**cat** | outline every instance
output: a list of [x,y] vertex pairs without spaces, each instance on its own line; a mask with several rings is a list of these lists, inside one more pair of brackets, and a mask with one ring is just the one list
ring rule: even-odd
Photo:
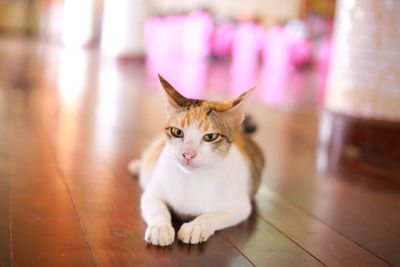
[[148,226],[145,233],[145,240],[150,243],[161,246],[167,246],[173,243],[175,236],[175,231],[172,227],[170,209],[181,218],[195,218],[191,221],[183,224],[177,234],[178,239],[185,243],[194,244],[206,241],[215,231],[235,225],[248,218],[251,212],[251,202],[259,186],[264,165],[264,157],[260,148],[251,140],[249,135],[240,127],[245,117],[243,110],[243,104],[254,89],[252,88],[235,99],[227,102],[217,102],[187,98],[183,96],[168,83],[164,78],[159,75],[160,82],[166,93],[168,101],[167,108],[168,118],[165,129],[165,134],[154,141],[144,152],[141,159],[132,161],[129,165],[130,172],[139,176],[139,183],[143,190],[141,201],[141,209],[143,217]]

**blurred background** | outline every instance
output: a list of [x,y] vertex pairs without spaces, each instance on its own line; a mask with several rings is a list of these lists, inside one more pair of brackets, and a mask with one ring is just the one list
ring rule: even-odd
[[[138,60],[144,63],[147,80],[153,86],[157,85],[156,74],[160,73],[179,89],[186,90],[189,97],[200,97],[206,84],[214,81],[219,90],[232,90],[236,94],[256,85],[263,92],[262,97],[265,102],[272,105],[278,104],[289,108],[297,103],[300,98],[309,98],[307,104],[320,104],[324,97],[326,74],[331,55],[331,46],[335,1],[329,0],[283,0],[278,5],[273,1],[148,1],[128,0],[114,1],[92,0],[83,1],[73,0],[59,1],[55,0],[31,1],[0,1],[0,31],[3,38],[22,38],[46,44],[50,47],[64,49],[68,51],[95,51],[108,60],[116,60],[123,63]],[[311,85],[313,92],[302,92],[309,82],[315,83]],[[310,81],[310,69],[314,77]]]
[[[95,109],[115,123],[123,123],[119,96],[126,92],[126,105],[138,107],[139,92],[153,92],[159,94],[158,72],[187,97],[220,100],[236,96],[254,86],[258,87],[252,101],[268,109],[293,114],[306,113],[317,118],[319,143],[324,147],[332,147],[333,131],[339,141],[358,139],[341,124],[334,124],[329,116],[336,114],[362,119],[369,119],[397,124],[400,119],[400,0],[356,0],[346,1],[324,0],[281,0],[278,4],[273,0],[227,1],[193,0],[189,1],[131,0],[36,0],[2,0],[0,4],[0,51],[1,55],[0,86],[4,88],[50,88],[60,102],[74,109],[87,100],[84,95],[93,95],[101,108]],[[373,152],[374,164],[400,154],[391,144],[374,144],[375,135],[367,134],[367,139],[351,149],[351,155],[363,155],[362,151]],[[154,109],[153,105],[149,104],[141,110]],[[335,154],[346,154],[344,147]],[[259,112],[261,117],[265,110]]]
[[[118,95],[124,89],[133,94],[141,90],[152,91],[159,88],[157,73],[161,74],[187,97],[197,98],[226,99],[237,95],[254,86],[258,88],[253,99],[258,104],[281,112],[298,113],[304,111],[317,116],[320,142],[331,143],[333,128],[343,132],[343,126],[333,124],[328,114],[340,114],[352,117],[397,123],[400,119],[400,2],[395,0],[356,0],[346,1],[324,0],[281,0],[278,4],[273,0],[227,1],[193,0],[189,1],[171,0],[166,1],[154,0],[88,0],[84,1],[74,0],[2,0],[0,4],[0,48],[2,55],[0,78],[2,87],[30,88],[34,87],[51,88],[62,102],[75,108],[83,98],[84,93],[106,95],[96,99],[105,106],[100,109],[109,118],[118,110]],[[359,156],[362,150],[370,151],[371,141],[361,143],[361,148],[354,148],[350,154]],[[386,158],[388,145],[372,145],[374,153],[378,151]],[[123,120],[115,114],[113,120]],[[391,155],[399,155],[396,149]],[[143,109],[152,109],[150,104]]]
[[[139,60],[144,63],[148,83],[155,86],[157,73],[162,74],[181,90],[187,90],[188,97],[199,97],[204,86],[216,81],[218,89],[223,90],[228,88],[237,94],[255,85],[263,92],[261,98],[269,105],[277,105],[290,109],[306,99],[309,106],[321,106],[328,92],[329,97],[325,102],[329,108],[350,114],[393,120],[400,119],[398,81],[399,71],[399,3],[393,0],[377,1],[341,1],[337,4],[335,0],[282,0],[278,4],[271,0],[227,1],[192,0],[188,1],[170,0],[166,1],[122,0],[118,1],[96,0],[79,1],[75,0],[2,0],[0,4],[0,31],[2,38],[21,38],[71,51],[96,51],[102,58],[113,59],[123,62]],[[336,17],[334,45],[336,52],[328,85],[327,80],[328,67],[333,57],[332,40],[335,11]]]

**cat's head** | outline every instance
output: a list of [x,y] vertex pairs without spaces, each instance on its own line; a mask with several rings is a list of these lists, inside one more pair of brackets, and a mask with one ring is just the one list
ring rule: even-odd
[[234,99],[226,102],[217,102],[187,98],[183,96],[176,90],[163,78],[159,74],[159,78],[168,98],[167,111],[169,117],[166,124],[165,131],[167,138],[167,152],[174,158],[176,162],[183,170],[188,171],[204,167],[209,167],[217,163],[226,156],[234,140],[240,125],[244,119],[244,112],[242,108],[243,104],[254,88],[251,89]]

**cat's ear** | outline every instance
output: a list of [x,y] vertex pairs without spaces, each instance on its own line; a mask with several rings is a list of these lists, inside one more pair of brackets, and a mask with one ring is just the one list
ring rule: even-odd
[[224,103],[220,106],[219,111],[223,113],[228,119],[232,121],[233,124],[237,126],[241,124],[245,118],[245,114],[243,109],[243,105],[246,101],[252,92],[254,91],[255,87],[253,87],[236,98]]
[[168,99],[167,111],[170,115],[173,113],[177,110],[182,108],[182,107],[186,106],[189,101],[189,99],[188,99],[183,96],[171,85],[160,75],[158,74],[159,79],[161,84],[163,87],[165,92]]

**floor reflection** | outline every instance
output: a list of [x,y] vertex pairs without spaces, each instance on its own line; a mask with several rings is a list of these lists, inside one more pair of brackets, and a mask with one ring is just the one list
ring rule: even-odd
[[100,68],[98,80],[99,80],[97,93],[96,95],[95,121],[94,132],[95,136],[94,141],[94,145],[95,153],[102,155],[112,154],[113,147],[118,139],[116,133],[116,126],[118,123],[120,109],[119,106],[121,103],[121,95],[123,87],[126,84],[120,74],[118,67],[115,62],[110,62],[109,64]]
[[398,191],[400,188],[400,182],[397,177],[400,172],[400,152],[393,141],[400,136],[400,128],[396,123],[354,118],[338,114],[328,112],[324,112],[320,114],[319,125],[318,143],[316,155],[316,166],[318,171],[324,173],[329,173],[353,183],[375,190],[394,190]]
[[82,94],[87,88],[87,81],[89,78],[88,74],[89,62],[89,54],[82,49],[76,48],[77,49],[71,48],[67,49],[62,49],[60,56],[60,63],[58,78],[58,86],[57,86],[62,106],[69,111],[76,111],[76,104],[80,103],[80,98]]

